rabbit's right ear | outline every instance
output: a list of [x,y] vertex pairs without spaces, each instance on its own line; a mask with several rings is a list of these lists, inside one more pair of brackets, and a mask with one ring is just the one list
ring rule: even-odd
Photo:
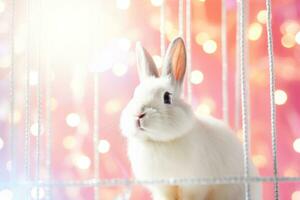
[[182,38],[178,37],[173,40],[169,46],[164,59],[164,64],[163,68],[162,75],[166,75],[170,76],[177,86],[181,87],[184,77],[186,69],[186,51],[184,42]]
[[152,58],[148,52],[142,46],[139,41],[136,45],[136,50],[137,62],[139,79],[142,80],[147,77],[153,76],[158,77],[159,75],[157,68]]

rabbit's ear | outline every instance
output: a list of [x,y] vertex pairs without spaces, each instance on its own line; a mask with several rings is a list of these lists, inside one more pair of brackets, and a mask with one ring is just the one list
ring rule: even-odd
[[142,46],[139,41],[136,45],[136,52],[137,58],[138,72],[140,80],[142,80],[147,77],[152,76],[158,77],[159,76],[156,65],[155,64],[152,58],[148,52]]
[[186,68],[186,51],[184,42],[182,38],[178,37],[172,41],[167,50],[164,60],[164,64],[163,68],[162,75],[171,75],[172,78],[180,87],[183,81]]

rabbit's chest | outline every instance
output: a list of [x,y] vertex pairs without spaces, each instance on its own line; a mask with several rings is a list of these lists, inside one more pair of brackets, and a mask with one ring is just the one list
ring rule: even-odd
[[129,143],[128,149],[128,153],[131,163],[132,169],[136,177],[146,179],[161,178],[184,177],[188,176],[191,171],[192,173],[195,164],[191,163],[192,158],[192,154],[191,149],[184,147],[178,146],[181,144],[171,144],[165,145],[147,144]]

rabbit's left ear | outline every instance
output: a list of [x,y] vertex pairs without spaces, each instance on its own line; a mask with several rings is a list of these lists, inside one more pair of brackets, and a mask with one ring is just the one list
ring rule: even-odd
[[152,77],[150,76],[158,77],[159,75],[157,68],[151,56],[150,55],[144,47],[138,42],[136,45],[136,52],[138,69],[138,73],[140,80],[141,81],[145,79],[147,77]]
[[171,75],[172,79],[177,83],[179,87],[181,87],[184,77],[186,69],[186,51],[184,42],[182,38],[178,37],[179,38],[174,39],[169,46],[164,59],[164,64],[163,68],[162,75]]

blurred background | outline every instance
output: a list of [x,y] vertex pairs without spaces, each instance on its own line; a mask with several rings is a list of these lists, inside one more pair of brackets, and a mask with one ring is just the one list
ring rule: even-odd
[[[99,154],[100,178],[128,178],[132,176],[126,153],[126,140],[120,135],[119,124],[120,113],[131,97],[138,81],[134,48],[137,41],[141,41],[151,54],[159,68],[161,64],[160,49],[160,7],[163,0],[38,0],[16,1],[15,8],[15,23],[11,24],[12,10],[12,0],[0,0],[0,181],[4,183],[9,181],[12,170],[10,151],[10,87],[12,45],[14,46],[15,80],[14,139],[15,162],[13,167],[16,178],[21,181],[25,176],[26,158],[30,167],[29,175],[33,180],[36,172],[35,163],[36,140],[39,130],[38,120],[40,119],[40,179],[45,180],[48,174],[46,166],[49,166],[48,140],[52,142],[51,167],[51,180],[84,180],[93,178],[93,150],[94,74],[99,72],[99,141],[97,148]],[[273,0],[273,28],[276,74],[276,88],[275,97],[277,109],[278,147],[279,176],[300,176],[300,68],[300,0]],[[222,118],[221,45],[221,0],[192,0],[192,35],[191,39],[192,51],[192,72],[190,78],[193,93],[192,104],[197,115],[210,115]],[[271,148],[269,83],[266,30],[266,14],[264,0],[251,0],[249,7],[248,29],[247,34],[249,50],[249,70],[251,109],[251,156],[262,176],[272,176],[272,153]],[[227,19],[229,78],[229,102],[230,126],[235,128],[235,104],[236,22],[237,5],[235,0],[227,0]],[[150,199],[149,193],[141,186],[127,188],[121,187],[104,187],[100,189],[101,200],[119,199],[131,193],[131,199]],[[166,44],[178,34],[178,1],[166,0],[165,20]],[[69,188],[54,188],[51,192],[53,199],[92,199],[93,188],[67,187]],[[280,199],[300,200],[300,183],[285,182],[280,184]],[[13,193],[11,189],[1,184],[0,189],[0,199],[7,200],[14,196],[22,199],[23,192]],[[46,199],[46,188],[40,188],[38,197],[35,188],[30,188],[31,199]],[[273,199],[273,184],[264,182],[264,199]],[[24,151],[25,133],[30,133],[30,154],[26,155]],[[27,68],[31,68],[28,76],[30,96],[26,92]],[[239,125],[236,135],[242,138]],[[25,118],[28,107],[30,118]],[[40,105],[38,99],[38,90],[40,90]]]

